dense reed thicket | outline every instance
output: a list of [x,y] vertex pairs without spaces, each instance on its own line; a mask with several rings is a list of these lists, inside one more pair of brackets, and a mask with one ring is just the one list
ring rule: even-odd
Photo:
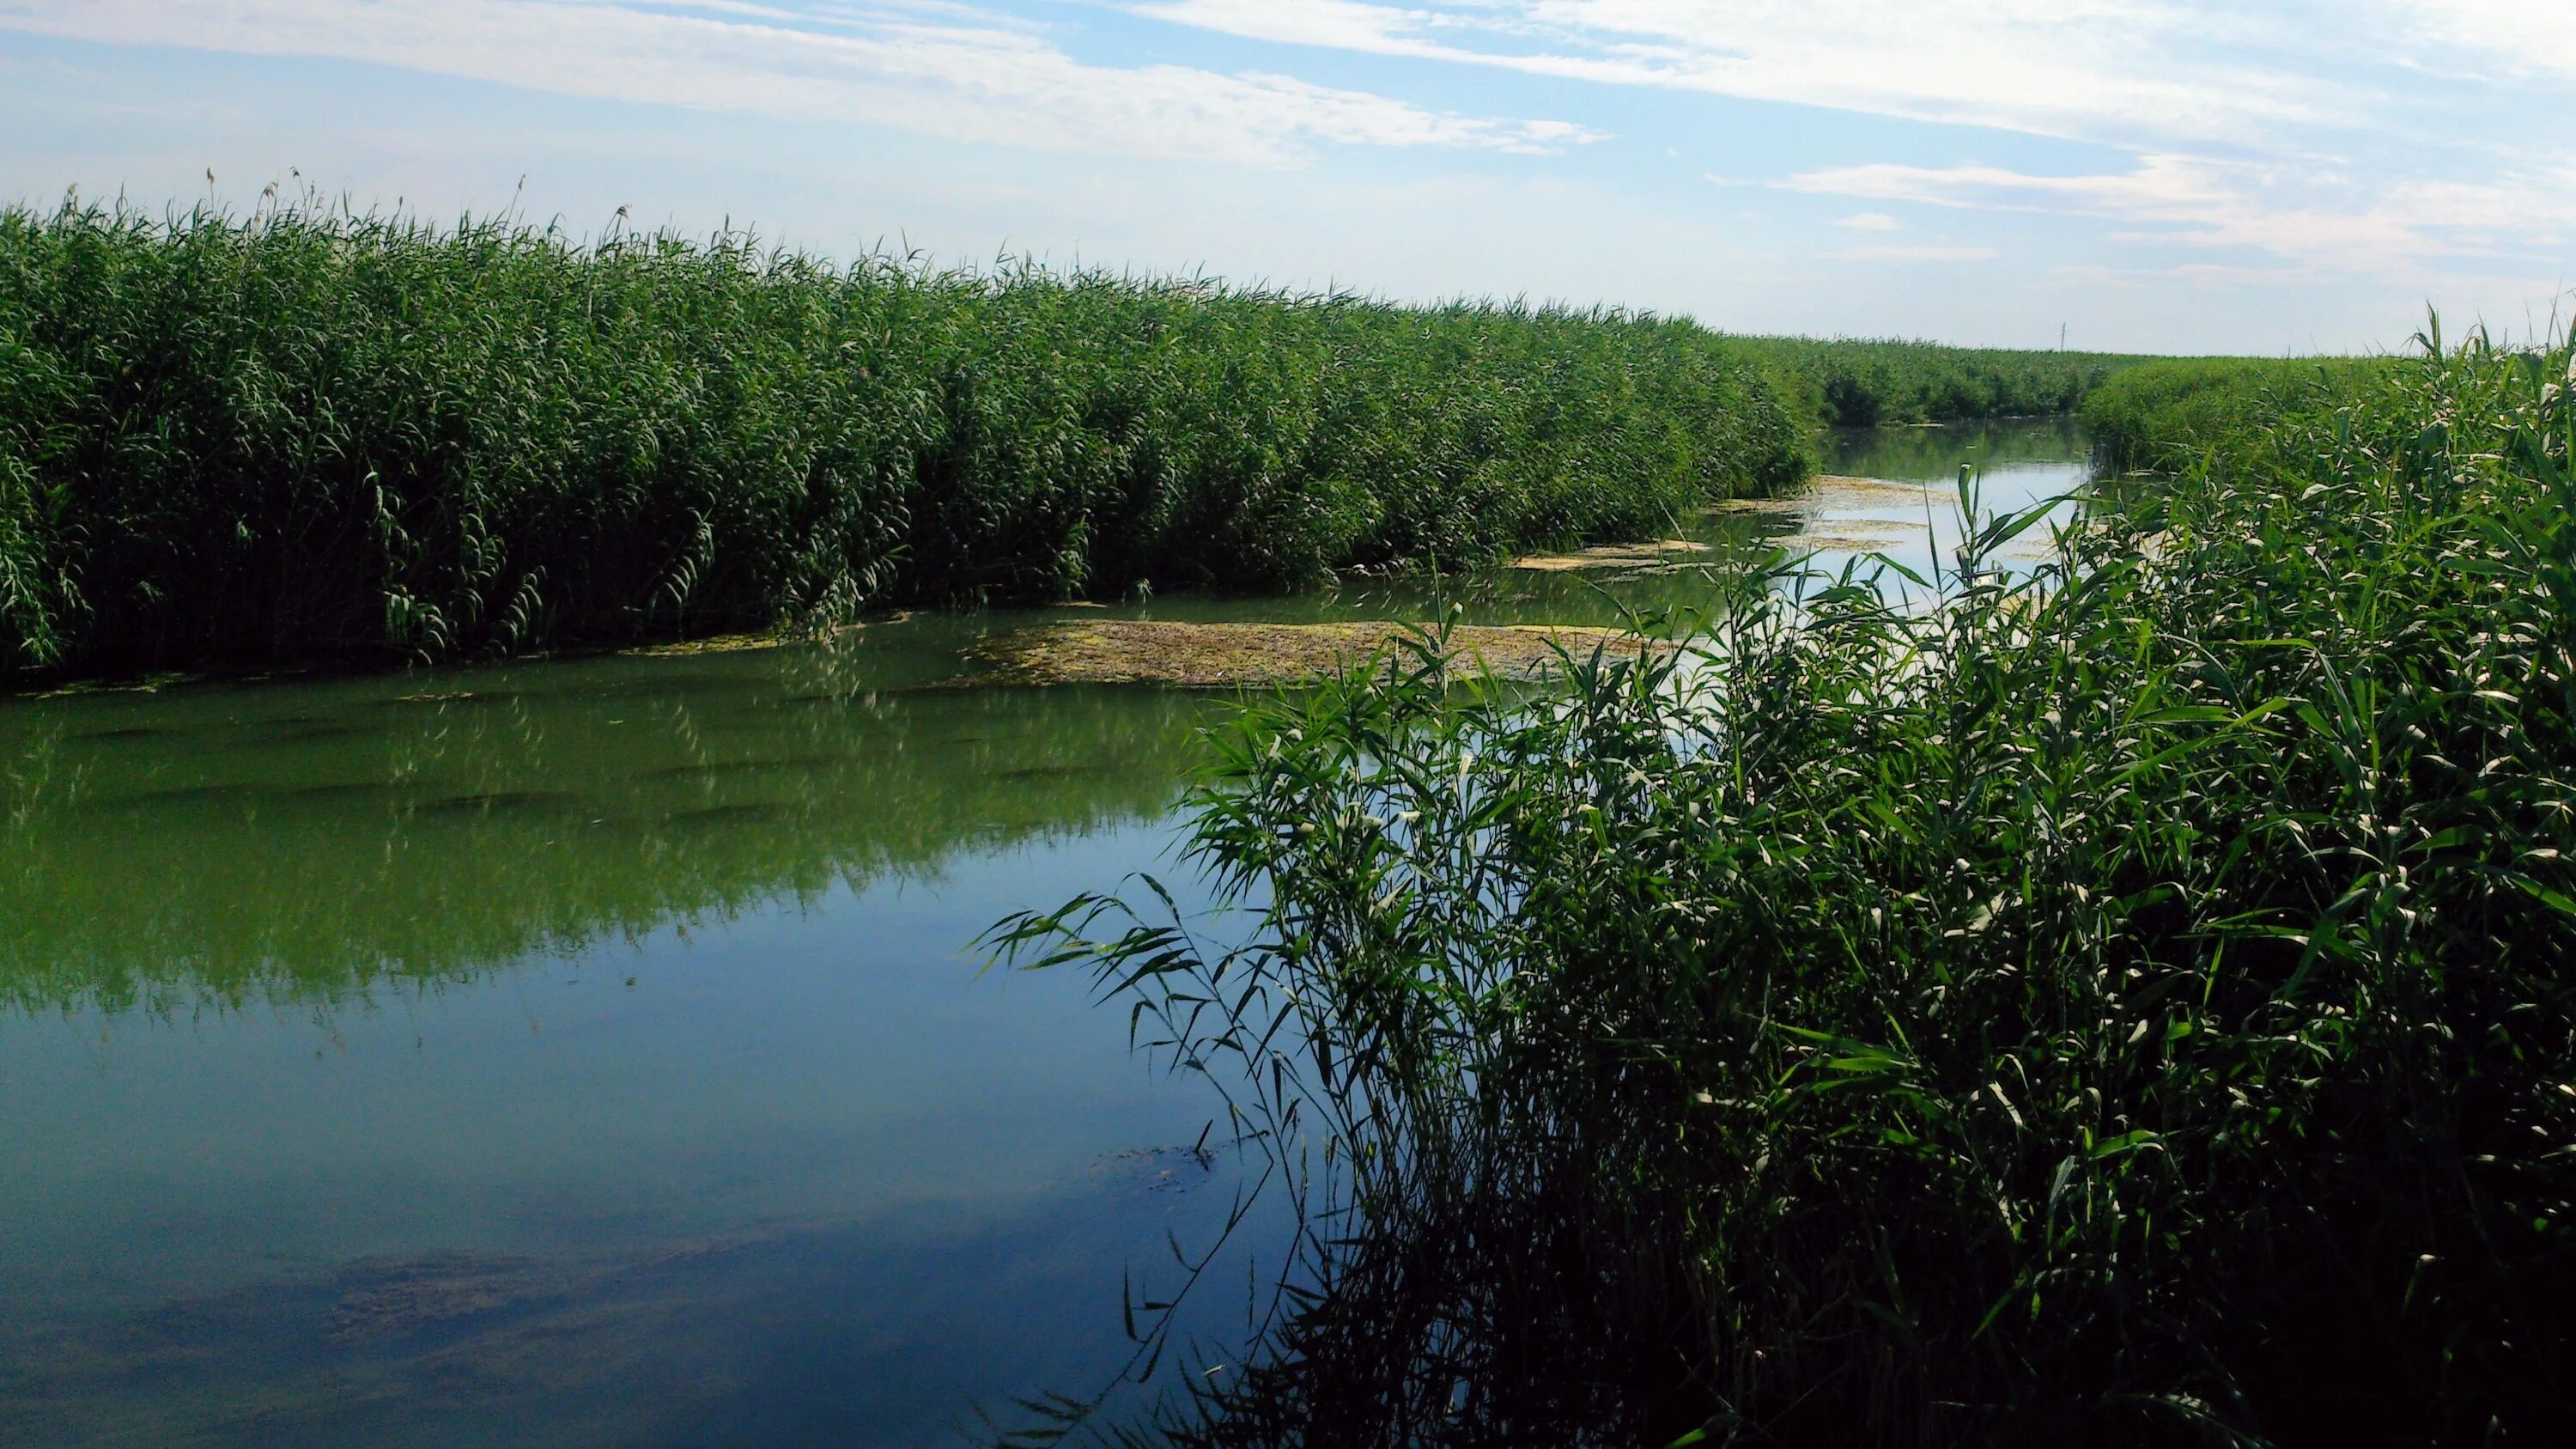
[[1742,344],[1795,380],[1803,401],[1828,426],[1961,421],[1989,417],[2072,413],[2092,390],[2143,359],[2123,355],[2074,352],[1952,348],[1917,342],[1747,337]]
[[2136,437],[2183,467],[2156,489],[2105,501],[2037,575],[1990,572],[1983,561],[2042,515],[1984,519],[1934,611],[1893,607],[1855,573],[1740,602],[1696,641],[1580,662],[1556,704],[1444,678],[1430,653],[1250,716],[1197,805],[1200,854],[1258,924],[1232,953],[1152,920],[1123,933],[1103,902],[1013,923],[1007,943],[1095,963],[1182,1061],[1214,1073],[1283,1162],[1330,1165],[1300,1298],[1253,1369],[1175,1409],[1163,1437],[1215,1444],[2545,1444],[2576,1417],[2576,832],[2576,352],[2509,353],[2476,342],[2268,396],[2251,427],[2193,408],[2156,415],[2190,432]]
[[2165,359],[2123,370],[2083,397],[2078,410],[2098,449],[2113,467],[2154,469],[2182,463],[2190,453],[2213,441],[2262,429],[2270,418],[2313,410],[2364,385],[2368,374],[2396,366],[2396,358],[2256,359]]
[[878,258],[843,269],[727,236],[704,245],[626,234],[589,246],[504,221],[436,228],[309,207],[162,221],[72,206],[0,215],[0,659],[73,670],[362,656],[433,657],[798,622],[880,600],[1052,599],[1163,584],[1288,585],[1343,567],[1480,560],[1528,544],[1650,532],[1715,498],[1783,487],[1811,467],[1807,420],[1761,364],[1688,322],[1509,306],[1409,307],[1094,274],[933,272]]
[[1281,588],[1347,568],[1470,564],[1526,547],[1651,534],[1715,498],[1773,491],[1804,475],[1818,422],[1939,419],[2068,409],[2116,359],[1718,336],[1683,320],[1494,303],[1415,307],[1091,273],[933,271],[881,257],[841,268],[728,235],[704,244],[621,232],[593,245],[504,220],[445,227],[308,205],[162,221],[91,207],[0,213],[0,671],[98,672],[149,667],[468,656],[821,621],[872,603],[1108,597],[1149,585]]

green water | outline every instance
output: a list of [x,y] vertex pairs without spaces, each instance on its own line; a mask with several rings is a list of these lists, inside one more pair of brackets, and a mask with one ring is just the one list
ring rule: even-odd
[[[1230,1154],[1192,1154],[1218,1107],[1203,1084],[1161,1076],[1129,1052],[1125,1012],[1095,1007],[1080,977],[982,972],[969,943],[998,916],[1173,866],[1174,807],[1197,727],[1224,699],[1140,688],[957,688],[981,634],[1083,612],[880,621],[844,647],[555,662],[0,702],[0,1445],[923,1444],[1024,1393],[1096,1391],[1126,1363],[1121,1284],[1169,1270],[1168,1238],[1211,1239],[1240,1177]],[[1480,620],[1595,622],[1705,594],[1688,573],[1601,580],[1503,570],[1436,589],[1400,583],[1283,600],[1159,599],[1124,609],[1167,618],[1419,618],[1460,600]],[[2051,495],[2082,481],[2082,439],[2062,423],[1883,431],[1839,439],[1830,471],[1933,479],[1980,459],[1999,503]]]

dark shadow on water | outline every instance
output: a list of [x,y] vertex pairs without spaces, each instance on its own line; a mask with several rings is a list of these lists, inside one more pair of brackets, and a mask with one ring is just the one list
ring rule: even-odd
[[484,814],[541,810],[559,810],[582,803],[582,797],[567,792],[534,790],[518,790],[454,796],[429,801],[420,808],[426,813],[457,814]]

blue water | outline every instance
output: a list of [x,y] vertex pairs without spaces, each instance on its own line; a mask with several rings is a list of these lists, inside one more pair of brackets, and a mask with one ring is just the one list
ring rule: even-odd
[[[1179,1286],[1173,1251],[1213,1246],[1249,1172],[1224,1142],[1214,1090],[1131,1052],[1127,1016],[1077,971],[995,971],[973,944],[998,918],[1158,871],[1195,905],[1173,815],[1196,727],[1224,702],[1144,689],[956,690],[962,648],[994,620],[933,616],[878,624],[842,647],[557,662],[0,701],[0,1445],[912,1445],[972,1439],[1030,1422],[1017,1397],[1100,1394],[1132,1363],[1125,1302]],[[1828,471],[1924,482],[1978,461],[2000,506],[2079,487],[2085,449],[2070,426],[2040,422],[1964,430],[1885,430],[1837,439]],[[1180,1321],[1218,1357],[1241,1339],[1247,1292],[1287,1237],[1274,1202],[1237,1232]],[[1946,516],[1882,495],[1778,521],[1794,537],[1864,544],[1928,569]],[[1473,607],[1512,618],[1616,608],[1587,580],[1498,572]],[[1377,617],[1421,595],[1169,603],[1185,617]]]

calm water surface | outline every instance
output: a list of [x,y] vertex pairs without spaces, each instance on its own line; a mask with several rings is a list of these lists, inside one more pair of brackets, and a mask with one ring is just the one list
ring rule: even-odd
[[[0,701],[0,1445],[924,1444],[974,1436],[979,1405],[1008,1426],[1014,1395],[1100,1390],[1127,1362],[1121,1286],[1171,1272],[1167,1237],[1212,1242],[1245,1174],[1231,1153],[1197,1154],[1215,1099],[1130,1054],[1124,1011],[1097,1008],[1081,975],[984,972],[969,945],[995,918],[1170,865],[1192,728],[1223,701],[1137,689],[958,690],[964,644],[1029,616],[927,616],[869,628],[855,647],[539,663],[349,679]],[[1829,472],[1938,480],[1977,460],[1997,506],[2064,492],[2084,479],[2082,439],[2066,423],[1875,431],[1838,438]],[[1463,590],[1474,617],[1582,621],[1688,596],[1687,578],[1585,579],[1501,571]],[[1423,617],[1437,602],[1404,588],[1267,601],[1161,600],[1166,618]],[[1931,558],[1922,518],[1856,510],[1799,521],[1819,541]],[[1241,1321],[1240,1296],[1202,1325],[1215,1342]]]

